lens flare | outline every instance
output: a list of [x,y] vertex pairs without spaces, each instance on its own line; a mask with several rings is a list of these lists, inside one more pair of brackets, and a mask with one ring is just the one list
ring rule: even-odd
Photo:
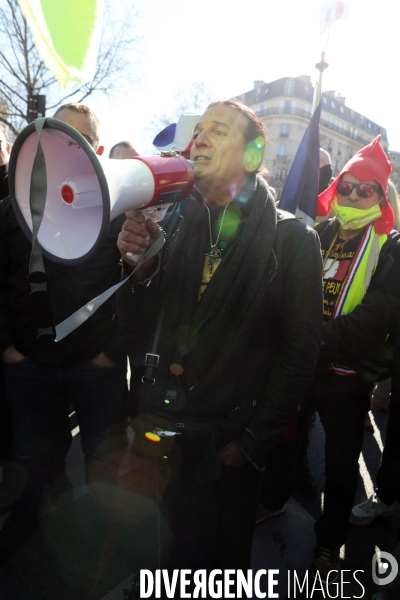
[[178,376],[182,375],[184,369],[183,368],[181,365],[175,363],[170,365],[170,371],[173,375]]
[[253,172],[257,170],[263,160],[265,148],[265,142],[262,137],[258,137],[253,140],[247,145],[244,157],[244,163],[245,167],[248,172]]
[[145,436],[149,441],[155,442],[157,443],[161,441],[161,437],[156,434],[152,432],[147,432],[146,431]]
[[[240,208],[233,205],[229,205],[228,209],[226,210],[225,217],[222,223],[221,231],[220,236],[221,242],[224,241],[225,243],[229,242],[237,235],[239,226],[241,222],[242,218],[242,213]],[[218,221],[218,231],[221,225],[220,223],[221,215]]]

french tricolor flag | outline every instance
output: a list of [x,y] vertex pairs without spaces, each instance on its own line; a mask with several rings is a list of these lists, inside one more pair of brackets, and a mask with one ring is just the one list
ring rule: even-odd
[[320,8],[320,34],[323,35],[326,30],[335,22],[347,18],[349,15],[349,10],[350,0],[326,0],[321,3]]
[[316,211],[319,183],[320,146],[319,137],[319,127],[321,111],[321,103],[319,103],[307,127],[295,156],[282,191],[279,203],[279,208],[292,213],[299,218],[310,227],[314,227],[316,215]]

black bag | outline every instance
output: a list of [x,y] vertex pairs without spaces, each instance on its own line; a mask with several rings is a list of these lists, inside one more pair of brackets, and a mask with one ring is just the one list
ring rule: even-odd
[[146,405],[146,389],[143,385],[140,396],[140,415],[134,418],[131,423],[132,428],[135,433],[134,445],[135,451],[148,456],[157,457],[168,453],[176,441],[186,453],[191,455],[193,446],[203,445],[212,438],[216,448],[220,448],[237,438],[254,412],[256,404],[250,399],[245,399],[226,416],[204,418],[175,415],[167,415],[156,410],[152,407]]

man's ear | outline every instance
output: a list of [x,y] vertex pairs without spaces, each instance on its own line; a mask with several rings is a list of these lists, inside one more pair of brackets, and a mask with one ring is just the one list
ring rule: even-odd
[[104,151],[104,146],[99,146],[96,152],[97,155],[102,156]]

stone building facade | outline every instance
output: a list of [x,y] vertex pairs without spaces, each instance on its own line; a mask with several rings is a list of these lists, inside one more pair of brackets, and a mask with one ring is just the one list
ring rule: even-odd
[[[256,81],[252,90],[237,97],[255,111],[262,119],[266,127],[269,139],[265,159],[265,165],[270,173],[269,182],[276,189],[279,196],[288,172],[312,114],[314,91],[310,76],[302,76],[294,78],[287,77],[268,83]],[[345,98],[332,91],[322,93],[322,108],[320,126],[320,146],[329,152],[332,163],[333,175],[338,174],[344,165],[355,152],[372,141],[378,134],[382,134],[382,145],[387,152],[388,142],[386,129],[348,107],[345,102]]]

